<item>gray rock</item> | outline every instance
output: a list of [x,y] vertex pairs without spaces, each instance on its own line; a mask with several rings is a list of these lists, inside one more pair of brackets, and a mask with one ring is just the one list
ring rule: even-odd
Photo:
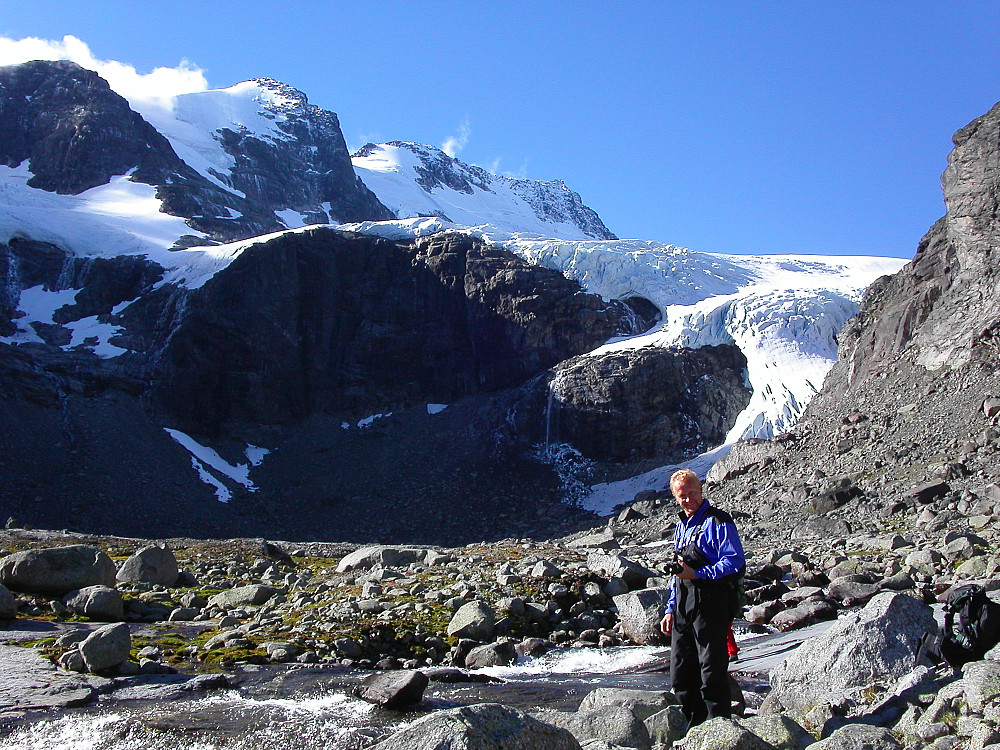
[[340,573],[356,570],[364,570],[376,567],[391,567],[404,566],[423,560],[428,550],[413,548],[399,548],[381,545],[375,545],[361,548],[345,556],[338,565],[336,571]]
[[252,584],[221,592],[211,597],[208,602],[209,607],[218,607],[225,610],[243,606],[258,606],[266,602],[281,591],[277,588],[256,584]]
[[470,669],[475,669],[494,666],[508,666],[514,664],[517,660],[517,652],[512,642],[502,640],[497,642],[477,647],[471,650],[465,658],[465,668]]
[[816,622],[837,618],[837,610],[832,604],[823,600],[802,602],[794,607],[780,611],[773,615],[769,624],[778,630],[784,632],[801,628]]
[[884,592],[874,598],[861,611],[843,617],[824,633],[805,642],[771,672],[772,694],[780,705],[795,712],[803,712],[822,702],[839,703],[848,691],[861,688],[879,680],[897,680],[911,669],[920,639],[925,633],[937,629],[931,608],[904,594]]
[[567,730],[543,723],[516,709],[496,704],[487,703],[434,712],[418,720],[375,745],[373,750],[471,750],[573,750],[580,750],[580,744]]
[[777,750],[801,750],[813,744],[815,739],[805,728],[787,716],[777,715],[753,716],[740,719],[740,723],[755,735]]
[[965,689],[965,697],[971,711],[979,713],[1000,695],[1000,663],[990,660],[968,663],[963,670],[963,681]]
[[72,545],[57,548],[29,550],[12,554],[0,560],[0,581],[12,590],[61,597],[72,591],[94,585],[114,586],[116,569],[114,563],[108,555],[96,547],[84,545]]
[[827,596],[839,602],[845,607],[850,607],[860,604],[864,604],[880,591],[880,585],[855,581],[839,578],[831,581],[827,589]]
[[63,600],[64,605],[75,613],[93,620],[109,622],[118,622],[124,619],[124,601],[121,593],[115,589],[100,585],[91,586],[69,593]]
[[585,696],[579,707],[580,711],[587,711],[611,705],[623,705],[630,709],[640,720],[644,720],[670,706],[678,703],[672,692],[660,690],[644,690],[626,689],[605,687],[595,689]]
[[564,574],[557,566],[546,560],[541,560],[533,566],[529,574],[532,578],[559,578]]
[[645,719],[644,723],[654,746],[663,745],[668,747],[685,736],[688,728],[688,721],[679,705],[671,705]]
[[11,620],[16,619],[18,610],[16,597],[2,584],[0,584],[0,620]]
[[476,601],[465,604],[456,611],[447,628],[447,635],[459,638],[467,638],[482,641],[489,640],[493,636],[495,625],[495,613],[491,607],[480,601]]
[[640,590],[613,597],[617,608],[621,632],[636,644],[647,645],[661,645],[669,642],[659,629],[665,605],[670,593],[669,588],[654,588]]
[[95,695],[95,691],[79,674],[68,674],[60,670],[35,650],[16,646],[0,645],[0,714],[16,711],[40,710],[78,706],[89,702]]
[[888,729],[864,724],[848,724],[836,730],[828,737],[809,746],[810,750],[897,750],[903,746],[892,736]]
[[372,674],[361,682],[353,691],[355,696],[384,708],[396,709],[418,704],[423,698],[423,693],[429,682],[428,677],[422,672],[415,670],[399,670]]
[[88,671],[96,673],[104,672],[119,666],[128,659],[131,646],[131,637],[128,625],[124,623],[117,623],[99,628],[78,645]]
[[681,745],[686,750],[774,750],[774,746],[755,734],[736,719],[715,718],[691,728]]
[[177,561],[172,551],[167,547],[162,547],[153,545],[141,549],[128,558],[119,570],[116,576],[117,580],[123,582],[142,582],[170,587],[176,584],[179,574]]
[[626,705],[606,705],[588,710],[582,708],[575,713],[546,712],[543,718],[558,726],[565,728],[580,742],[595,739],[605,740],[617,746],[647,750],[651,749],[651,740],[646,726]]
[[616,578],[624,579],[630,590],[636,590],[644,587],[648,578],[656,574],[621,555],[611,555],[599,552],[593,552],[588,555],[587,562],[588,569],[609,579]]
[[335,645],[339,653],[349,659],[359,659],[363,657],[364,653],[360,644],[352,638],[340,638],[335,641]]

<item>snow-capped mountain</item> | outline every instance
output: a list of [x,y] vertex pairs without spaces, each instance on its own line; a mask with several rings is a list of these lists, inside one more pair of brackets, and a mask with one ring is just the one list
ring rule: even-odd
[[433,146],[395,141],[381,144],[367,144],[352,157],[353,166],[366,185],[399,218],[435,216],[452,223],[468,226],[487,226],[503,232],[529,232],[570,240],[615,239],[596,213],[560,180],[546,181],[520,179],[497,175],[449,156]]
[[[115,477],[113,496],[126,503],[140,473],[148,487],[161,487],[177,471],[192,475],[176,502],[188,504],[195,484],[207,492],[295,501],[305,517],[331,494],[403,498],[443,483],[406,485],[438,461],[448,466],[449,498],[483,499],[458,478],[464,463],[481,461],[486,476],[503,466],[503,498],[522,482],[525,503],[537,495],[536,469],[520,464],[531,441],[555,439],[548,426],[554,410],[590,409],[590,415],[615,414],[616,431],[594,429],[585,442],[599,452],[611,441],[633,461],[672,460],[739,438],[771,435],[792,425],[836,358],[836,332],[855,311],[864,286],[904,264],[895,259],[711,255],[653,242],[617,239],[565,184],[504,178],[453,159],[435,148],[399,142],[366,147],[351,161],[335,114],[310,105],[302,93],[267,78],[160,102],[124,100],[95,74],[70,63],[33,63],[0,72],[0,179],[0,412],[33,428],[6,435],[0,476],[30,494],[39,473],[30,469],[53,441],[79,446],[77,425],[150,455],[148,463],[118,467],[97,450],[82,470]],[[365,471],[360,491],[342,467],[364,465],[365,437],[345,446],[340,424],[371,426],[372,415],[411,414],[414,408],[423,420],[453,421],[447,430],[410,422],[391,442],[406,481]],[[636,391],[676,386],[694,376],[685,393],[650,395],[644,434],[631,421]],[[683,430],[684,440],[665,446],[639,435]],[[46,486],[56,499],[77,491],[52,477]],[[435,445],[428,435],[442,436],[434,454],[411,466],[415,453]],[[174,533],[195,516],[182,512],[162,529]],[[305,460],[310,449],[331,453],[333,462]],[[267,458],[237,471],[247,451]],[[463,413],[425,409],[463,401]],[[117,431],[103,420],[125,420],[130,430]],[[573,386],[562,363],[574,362]],[[610,364],[591,368],[580,357]]]

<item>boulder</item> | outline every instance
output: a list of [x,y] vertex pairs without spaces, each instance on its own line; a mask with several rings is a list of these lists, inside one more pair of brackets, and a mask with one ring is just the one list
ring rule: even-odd
[[422,672],[415,670],[398,670],[372,674],[355,687],[353,692],[356,697],[384,708],[398,709],[417,704],[423,699],[423,693],[429,682],[428,677]]
[[794,607],[777,612],[770,620],[770,625],[780,631],[785,632],[801,628],[817,622],[837,618],[837,610],[832,604],[824,600],[803,601]]
[[339,562],[336,571],[340,573],[356,570],[364,570],[376,567],[389,567],[404,566],[423,560],[428,550],[412,548],[399,548],[381,545],[375,545],[361,548],[347,555]]
[[0,560],[0,581],[10,589],[24,592],[61,597],[72,591],[93,585],[114,586],[116,570],[114,563],[109,556],[98,548],[86,545],[72,545],[66,547],[30,550],[14,553]]
[[208,601],[208,607],[216,607],[226,610],[242,606],[260,606],[279,593],[279,589],[258,584],[253,584],[224,591],[211,597]]
[[776,750],[802,750],[814,743],[815,739],[806,729],[787,716],[775,715],[767,716],[753,716],[740,719],[740,723],[755,735],[762,739]]
[[608,579],[619,578],[624,579],[630,590],[642,589],[646,584],[646,580],[650,577],[655,576],[655,572],[649,570],[620,555],[612,555],[599,552],[593,552],[587,556],[587,565],[588,569]]
[[824,633],[806,641],[771,672],[772,699],[785,709],[802,714],[822,702],[840,703],[846,694],[875,682],[899,679],[911,669],[921,636],[937,628],[931,608],[904,594],[885,591],[872,599],[864,609],[841,618]]
[[670,592],[670,588],[649,588],[615,596],[613,600],[617,608],[621,632],[633,642],[642,645],[664,645],[669,641],[660,630],[660,623]]
[[13,594],[2,584],[0,584],[0,620],[11,620],[16,619],[18,608],[17,601]]
[[654,746],[664,745],[668,747],[685,736],[688,729],[688,721],[679,705],[671,705],[645,719],[644,723]]
[[495,666],[511,666],[517,661],[517,652],[513,643],[505,640],[501,640],[494,643],[488,644],[474,648],[465,656],[465,668],[472,669]]
[[678,703],[672,692],[660,690],[648,690],[626,689],[605,687],[595,689],[585,696],[579,707],[580,711],[587,711],[611,705],[623,705],[630,709],[640,720],[644,720],[670,706]]
[[720,718],[711,719],[691,728],[681,744],[685,750],[775,750],[774,746],[762,738],[758,736],[736,719]]
[[606,705],[588,710],[582,708],[575,713],[565,713],[548,711],[541,715],[546,720],[569,731],[581,744],[589,740],[601,739],[620,747],[647,750],[651,749],[651,741],[648,730],[641,720],[625,705]]
[[452,750],[497,750],[501,748],[512,750],[580,750],[580,744],[568,731],[540,721],[516,709],[497,704],[485,703],[434,712],[418,720],[375,745],[372,750],[438,750],[443,747]]
[[963,668],[963,678],[965,697],[972,712],[981,713],[1000,696],[1000,663],[989,660],[971,662]]
[[461,639],[466,638],[481,641],[489,640],[493,636],[495,625],[495,611],[482,601],[474,601],[464,605],[456,611],[447,628],[447,634]]
[[832,580],[827,589],[827,596],[839,602],[845,607],[849,607],[865,603],[882,589],[878,584],[859,582],[843,577]]
[[116,578],[122,582],[142,582],[170,587],[175,585],[179,576],[179,570],[176,558],[171,550],[167,547],[163,547],[152,545],[139,550],[126,560],[118,571]]
[[104,626],[96,630],[79,644],[79,650],[83,658],[88,671],[96,673],[104,672],[119,666],[128,659],[131,647],[131,638],[129,626],[123,622]]
[[124,619],[124,601],[121,593],[115,589],[104,586],[90,586],[70,593],[63,599],[63,603],[73,612],[93,620],[112,622],[118,622]]
[[903,746],[892,736],[888,729],[859,723],[860,724],[848,724],[836,730],[826,738],[809,746],[810,750],[857,750],[861,747],[865,750],[897,750]]

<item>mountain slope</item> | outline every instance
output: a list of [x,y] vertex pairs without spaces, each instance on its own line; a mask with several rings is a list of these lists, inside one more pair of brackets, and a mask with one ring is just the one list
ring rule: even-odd
[[452,223],[468,226],[488,225],[498,231],[532,233],[571,240],[615,239],[596,213],[584,204],[579,196],[559,180],[546,182],[500,176],[450,157],[435,147],[403,142],[392,142],[381,144],[368,144],[353,156],[353,164],[361,179],[399,219],[423,216],[435,216]]

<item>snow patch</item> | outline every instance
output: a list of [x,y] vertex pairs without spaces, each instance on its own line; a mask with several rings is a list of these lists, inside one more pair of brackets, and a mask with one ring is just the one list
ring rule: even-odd
[[[191,453],[193,466],[203,481],[215,487],[218,501],[226,503],[231,499],[231,492],[217,477],[210,472],[209,468],[253,492],[258,489],[249,478],[250,464],[231,464],[221,457],[214,449],[202,445],[188,435],[176,429],[163,428],[172,438]],[[247,452],[256,447],[248,446]],[[257,447],[256,451],[264,450]]]
[[443,411],[447,408],[448,404],[435,404],[429,403],[426,405],[427,413],[431,415],[437,414]]

